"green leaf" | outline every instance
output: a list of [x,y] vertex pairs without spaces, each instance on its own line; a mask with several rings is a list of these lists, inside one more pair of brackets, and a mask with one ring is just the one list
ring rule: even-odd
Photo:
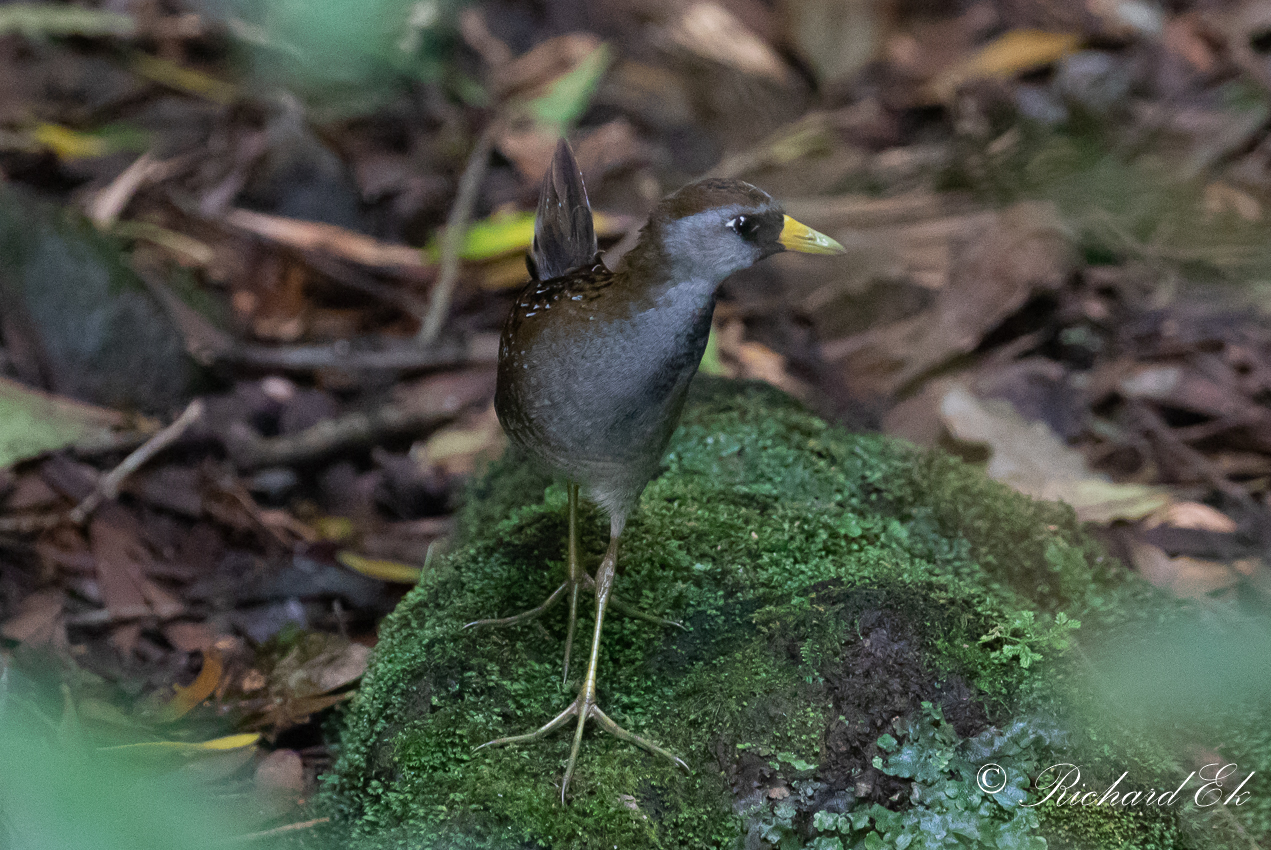
[[[534,234],[535,212],[530,211],[516,212],[500,212],[469,226],[460,248],[460,259],[470,262],[481,262],[530,248]],[[598,235],[610,235],[620,230],[626,224],[622,217],[593,211],[594,222]],[[440,258],[440,237],[434,237],[423,249],[424,259],[435,264]]]
[[723,376],[726,372],[719,355],[717,336],[712,326],[698,370],[707,375]]
[[33,390],[11,380],[0,378],[0,468],[46,452],[78,444],[104,444],[110,441],[113,429],[123,424],[123,418],[112,411],[49,395]]
[[611,60],[611,52],[607,44],[601,44],[598,48],[578,63],[576,67],[555,81],[545,94],[531,101],[527,106],[529,112],[539,122],[558,135],[563,135],[585,112],[598,85]]

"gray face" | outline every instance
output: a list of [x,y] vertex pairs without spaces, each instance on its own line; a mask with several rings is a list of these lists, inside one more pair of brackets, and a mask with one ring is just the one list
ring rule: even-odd
[[673,277],[681,281],[690,279],[717,284],[728,276],[784,249],[778,240],[783,226],[783,213],[774,205],[733,204],[725,207],[710,209],[666,222],[662,234],[665,253],[674,268]]

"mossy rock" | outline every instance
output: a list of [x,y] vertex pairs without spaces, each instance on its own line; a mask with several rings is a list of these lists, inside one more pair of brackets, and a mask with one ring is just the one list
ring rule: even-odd
[[[1159,808],[1102,823],[1023,805],[1030,780],[1049,764],[1085,758],[1113,778],[1129,765],[1141,781],[1169,774],[1156,750],[1065,730],[1076,709],[1061,696],[1068,673],[1061,653],[1079,618],[1084,632],[1130,610],[1172,610],[1152,590],[1130,578],[1083,533],[1069,508],[1022,498],[955,459],[876,435],[854,435],[826,424],[771,387],[699,380],[660,476],[649,485],[623,536],[615,594],[638,607],[685,623],[685,631],[615,614],[606,617],[599,682],[601,707],[620,724],[682,756],[692,768],[687,775],[664,760],[593,730],[586,736],[567,806],[557,792],[573,734],[563,730],[530,745],[474,750],[486,740],[533,730],[565,708],[576,692],[590,634],[590,617],[581,620],[570,683],[560,682],[565,622],[562,606],[536,621],[510,628],[463,630],[466,621],[522,611],[540,603],[562,580],[566,525],[564,487],[551,486],[515,456],[503,459],[474,487],[459,546],[411,592],[384,625],[373,663],[348,714],[340,754],[324,798],[354,845],[415,847],[648,848],[1040,847],[1098,834],[1143,840],[1125,846],[1187,847],[1193,833],[1177,809]],[[581,527],[590,567],[607,543],[607,521],[589,510]],[[1001,766],[1001,792],[981,791],[976,774],[987,762]]]

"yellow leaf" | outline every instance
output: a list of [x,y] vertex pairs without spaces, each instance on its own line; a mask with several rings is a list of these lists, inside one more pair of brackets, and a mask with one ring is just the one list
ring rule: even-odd
[[148,54],[137,52],[131,58],[131,68],[137,75],[163,86],[197,96],[221,105],[231,105],[237,98],[237,89],[231,84],[199,71],[184,68],[172,62]]
[[414,584],[418,582],[422,572],[421,568],[390,560],[367,558],[345,550],[336,554],[337,561],[346,567],[369,577],[381,580],[407,584]]
[[1012,30],[993,40],[967,59],[941,74],[932,84],[935,91],[942,99],[946,99],[954,93],[958,87],[970,81],[980,79],[1004,79],[1043,68],[1075,51],[1081,43],[1081,36],[1073,33],[1061,33],[1038,30]]
[[32,137],[38,144],[54,153],[59,160],[67,161],[99,157],[111,152],[111,146],[104,138],[79,132],[57,124],[39,123],[32,132]]
[[148,754],[162,754],[167,753],[190,756],[229,751],[249,747],[260,741],[260,733],[241,733],[198,743],[170,741],[160,741],[144,742],[101,748],[106,751],[115,751]]
[[130,15],[58,4],[13,2],[5,4],[0,10],[0,36],[16,32],[30,38],[42,38],[72,36],[80,36],[89,38],[112,36],[128,38],[136,33],[136,24]]
[[357,530],[352,520],[346,517],[332,516],[322,516],[312,521],[311,525],[322,540],[331,541],[348,541],[355,536]]
[[203,666],[198,676],[188,687],[175,687],[175,696],[163,709],[161,718],[162,722],[170,722],[183,716],[214,692],[221,679],[223,668],[222,660],[219,651],[213,647],[209,647],[203,654]]
[[425,445],[428,460],[434,463],[442,463],[453,458],[474,455],[496,443],[498,435],[485,428],[453,428],[439,431],[429,438]]

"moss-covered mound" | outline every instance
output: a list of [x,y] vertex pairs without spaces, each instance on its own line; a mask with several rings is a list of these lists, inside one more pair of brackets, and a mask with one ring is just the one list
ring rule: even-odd
[[[533,744],[473,751],[483,741],[536,729],[573,699],[584,664],[576,661],[567,686],[560,681],[565,625],[563,605],[536,621],[504,629],[463,630],[465,621],[520,612],[541,602],[562,580],[566,525],[564,487],[545,484],[517,458],[504,459],[474,491],[461,545],[409,595],[385,625],[373,664],[351,709],[327,799],[355,840],[376,846],[569,848],[844,847],[1015,847],[1068,846],[1188,847],[1190,830],[1179,806],[1122,810],[1023,805],[1031,778],[1053,763],[1081,761],[1093,784],[1102,763],[1109,781],[1128,768],[1139,785],[1165,785],[1172,774],[1149,746],[1121,746],[1114,732],[1072,734],[1075,706],[1059,697],[1067,673],[1062,651],[1070,636],[1149,603],[1159,613],[1161,601],[1102,556],[1065,507],[1019,497],[956,460],[877,436],[852,435],[824,423],[769,387],[700,381],[667,458],[665,474],[650,484],[624,535],[615,592],[623,601],[686,624],[685,631],[611,613],[606,622],[600,672],[600,705],[619,723],[684,757],[691,774],[605,734],[589,731],[566,807],[557,792],[572,735],[564,730]],[[593,567],[607,542],[607,521],[592,511],[583,524],[583,544]],[[586,660],[590,616],[581,620],[574,658]]]

